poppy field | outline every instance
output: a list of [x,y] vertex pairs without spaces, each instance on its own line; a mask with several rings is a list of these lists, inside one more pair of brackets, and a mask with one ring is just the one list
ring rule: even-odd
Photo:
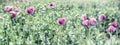
[[1,0],[0,3],[0,41],[0,45],[120,45],[120,0]]

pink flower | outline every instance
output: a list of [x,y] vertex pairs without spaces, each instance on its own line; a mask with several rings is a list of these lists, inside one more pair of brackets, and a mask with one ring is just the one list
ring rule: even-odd
[[66,23],[67,19],[65,18],[59,18],[58,17],[57,22],[59,25],[64,25]]
[[81,19],[83,20],[87,20],[87,18],[88,18],[86,14],[82,14]]
[[55,2],[51,2],[50,5],[51,7],[55,6]]
[[12,11],[12,7],[10,6],[5,6],[4,9],[4,11],[8,12]]
[[20,7],[15,7],[13,10],[16,12],[20,12],[21,8],[20,10]]
[[104,21],[106,18],[105,14],[101,14],[100,16],[99,14],[99,19],[100,21]]
[[84,20],[83,22],[82,20],[82,25],[86,27],[89,25],[89,21],[88,20]]
[[17,16],[17,13],[13,11],[11,14],[12,19],[13,18]]
[[115,22],[112,22],[112,26],[117,27],[118,26],[118,22],[117,21],[113,21]]
[[25,2],[25,0],[21,0],[21,2]]
[[108,29],[109,32],[115,32],[116,28],[113,26],[109,26]]
[[96,25],[96,21],[97,23],[96,18],[90,18],[89,22],[91,26],[92,25]]
[[36,9],[32,6],[27,8],[26,8],[25,12],[28,14],[33,14],[35,10]]

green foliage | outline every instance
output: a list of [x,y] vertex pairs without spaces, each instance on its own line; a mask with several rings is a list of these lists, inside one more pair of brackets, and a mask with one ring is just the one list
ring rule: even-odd
[[[11,2],[4,3],[3,5],[0,5],[0,16],[2,16],[5,18],[2,20],[0,20],[0,45],[120,45],[120,40],[118,35],[120,26],[117,29],[117,31],[115,35],[112,35],[112,33],[107,32],[107,34],[105,32],[101,32],[101,30],[104,31],[108,30],[106,29],[110,24],[113,20],[117,20],[120,24],[120,17],[119,19],[120,12],[118,8],[119,7],[118,4],[117,0],[107,0],[106,3],[107,4],[101,5],[102,0],[66,0],[66,1],[64,0],[31,0],[32,4],[30,4],[26,2],[21,2],[18,4],[14,4],[14,2],[11,3]],[[102,23],[104,22],[97,21],[97,25],[96,26],[92,26],[88,28],[83,27],[81,24],[81,20],[80,18],[83,13],[86,13],[90,18],[93,17],[97,18],[98,21],[98,16],[103,13],[106,14],[108,20],[105,21],[107,22]],[[18,17],[12,18],[10,17],[10,13],[4,11],[3,9],[5,5],[9,5],[14,7],[17,6],[21,8],[21,11],[19,15],[16,16]],[[26,7],[30,7],[28,6],[34,6],[35,8],[35,13],[31,15],[26,14],[25,11]],[[64,25],[58,25],[57,23],[57,19],[60,17],[66,17],[67,19],[67,23]],[[50,8],[48,9],[46,8],[49,4],[52,1],[54,1],[56,3],[54,8]],[[106,34],[110,35],[110,39],[108,40],[105,38],[107,37]],[[106,26],[101,26],[101,24],[105,25]],[[86,32],[88,33],[85,33]]]

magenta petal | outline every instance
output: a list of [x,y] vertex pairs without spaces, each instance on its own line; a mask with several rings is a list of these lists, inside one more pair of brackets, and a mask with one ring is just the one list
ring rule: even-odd
[[113,26],[109,26],[108,29],[109,32],[115,32],[116,28]]
[[58,17],[57,22],[59,25],[64,25],[66,22],[66,18],[59,18]]

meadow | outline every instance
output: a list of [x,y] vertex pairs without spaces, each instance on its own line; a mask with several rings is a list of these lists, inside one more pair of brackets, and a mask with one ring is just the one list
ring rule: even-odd
[[4,1],[6,0],[1,0],[0,3],[0,41],[0,45],[120,45],[120,0],[12,0]]

